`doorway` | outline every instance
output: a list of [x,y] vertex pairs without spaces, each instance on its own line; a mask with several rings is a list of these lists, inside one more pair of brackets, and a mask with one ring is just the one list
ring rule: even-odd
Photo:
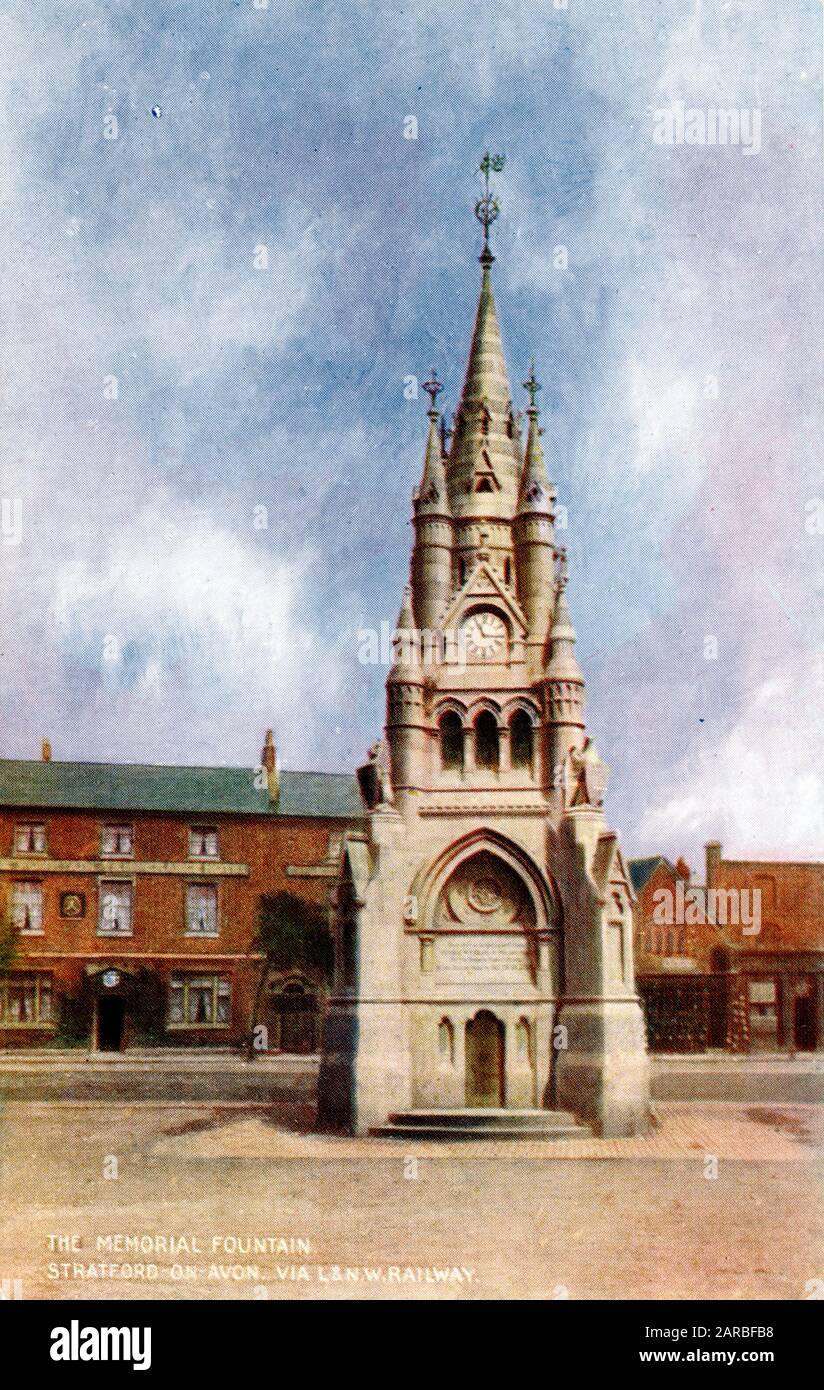
[[318,1040],[318,1021],[319,1013],[317,997],[314,991],[298,981],[285,986],[272,1002],[277,1023],[276,1044],[279,1051],[294,1054],[311,1054],[317,1050]]
[[817,1035],[815,1001],[814,995],[810,994],[796,997],[794,1001],[794,1016],[793,1020],[795,1048],[800,1051],[814,1051],[817,1046]]
[[124,1038],[125,1012],[125,1000],[115,996],[106,996],[99,999],[97,1005],[97,1047],[99,1051],[116,1052],[122,1050]]
[[501,1108],[504,1104],[504,1026],[489,1010],[482,1010],[466,1024],[465,1047],[466,1060],[465,1105],[470,1108],[483,1107]]

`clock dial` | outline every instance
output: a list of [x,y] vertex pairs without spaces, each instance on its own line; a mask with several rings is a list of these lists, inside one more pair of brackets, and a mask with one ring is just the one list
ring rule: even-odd
[[463,624],[462,631],[467,655],[477,660],[493,660],[502,656],[506,650],[507,630],[505,623],[496,613],[488,611],[479,611],[470,615]]

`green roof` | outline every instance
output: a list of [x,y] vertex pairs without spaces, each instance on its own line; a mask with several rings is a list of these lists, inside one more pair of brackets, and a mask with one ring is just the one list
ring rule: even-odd
[[355,778],[349,774],[287,771],[280,772],[280,798],[276,809],[270,806],[267,789],[255,786],[256,768],[169,766],[69,762],[0,760],[0,806],[33,808],[92,809],[101,811],[174,812],[190,814],[229,813],[353,819],[362,816],[362,806]]

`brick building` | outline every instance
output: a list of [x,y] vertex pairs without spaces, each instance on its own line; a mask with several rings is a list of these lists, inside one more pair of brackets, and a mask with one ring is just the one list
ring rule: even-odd
[[639,991],[644,1001],[650,1047],[660,1051],[698,1051],[723,1047],[736,1051],[812,1051],[824,1048],[824,863],[724,860],[719,842],[707,844],[705,884],[692,884],[689,867],[681,860],[674,866],[662,855],[630,862],[630,871],[636,896],[636,966]]
[[[0,761],[0,876],[6,937],[14,943],[10,966],[0,978],[0,1046],[76,1043],[110,1051],[141,1043],[239,1044],[247,1034],[261,959],[250,952],[261,895],[285,890],[308,901],[324,904],[335,876],[342,831],[362,810],[355,783],[348,775],[278,771],[269,734],[258,768],[119,765],[52,761],[47,743],[42,761]],[[287,974],[269,980],[261,1015],[272,1047],[298,1052],[316,1048],[320,981]]]

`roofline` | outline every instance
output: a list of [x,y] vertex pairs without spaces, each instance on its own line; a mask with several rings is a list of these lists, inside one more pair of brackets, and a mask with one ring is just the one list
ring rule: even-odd
[[[260,764],[187,764],[183,763],[165,764],[126,762],[106,762],[98,760],[22,759],[0,758],[0,765],[9,764],[43,767],[94,767],[122,769],[144,768],[155,770],[222,771],[248,771]],[[280,774],[326,777],[347,777],[354,780],[355,776],[354,772],[338,771],[317,771],[309,769],[280,768]]]
[[730,865],[738,867],[748,866],[759,867],[775,867],[779,868],[796,867],[813,867],[824,868],[824,861],[802,860],[737,860],[722,858],[718,864]]

